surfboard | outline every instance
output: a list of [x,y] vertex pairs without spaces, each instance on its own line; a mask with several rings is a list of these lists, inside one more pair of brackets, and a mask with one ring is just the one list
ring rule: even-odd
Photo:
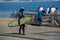
[[[21,18],[20,21],[20,25],[25,24],[31,21],[32,19],[32,17],[30,16],[26,16],[28,17]],[[15,20],[9,23],[8,26],[10,27],[14,27],[18,26],[18,20],[19,19]]]

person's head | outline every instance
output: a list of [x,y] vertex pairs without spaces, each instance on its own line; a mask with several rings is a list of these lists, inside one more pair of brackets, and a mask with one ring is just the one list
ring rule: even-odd
[[19,11],[19,12],[23,12],[24,10],[24,8],[22,6]]
[[24,9],[21,8],[19,11],[20,12],[24,12]]
[[22,14],[23,16],[24,9],[25,8],[21,8],[19,11],[21,16]]
[[39,11],[45,10],[44,9],[43,7],[39,7],[38,10]]

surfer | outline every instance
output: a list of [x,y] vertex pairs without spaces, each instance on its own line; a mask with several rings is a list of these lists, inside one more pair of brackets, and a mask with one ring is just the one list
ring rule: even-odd
[[21,13],[17,16],[19,17],[18,20],[18,25],[20,26],[19,30],[19,34],[21,34],[21,29],[23,31],[23,35],[25,35],[25,24],[20,25],[20,19],[26,16],[23,15],[24,11],[24,9],[22,8],[18,11]]

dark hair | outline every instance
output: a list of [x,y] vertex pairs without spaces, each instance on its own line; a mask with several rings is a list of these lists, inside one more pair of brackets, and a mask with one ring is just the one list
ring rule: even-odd
[[21,8],[19,11],[19,12],[23,12],[25,10]]

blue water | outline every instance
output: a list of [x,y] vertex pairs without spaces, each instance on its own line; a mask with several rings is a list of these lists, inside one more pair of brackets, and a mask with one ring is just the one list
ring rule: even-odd
[[0,11],[0,18],[11,18],[13,12],[11,11]]
[[31,10],[29,11],[33,10],[36,11],[37,10],[39,6],[43,6],[45,10],[47,7],[48,7],[53,5],[60,10],[60,1],[53,1],[49,2],[0,2],[0,10],[19,10],[22,6],[26,9],[24,10]]
[[60,1],[52,1],[50,2],[0,2],[0,18],[10,18],[12,13],[12,11],[15,11],[13,10],[17,11],[23,6],[26,12],[27,11],[37,11],[38,7],[43,6],[45,10],[50,6],[54,5],[57,9],[58,8],[59,11],[60,9]]

